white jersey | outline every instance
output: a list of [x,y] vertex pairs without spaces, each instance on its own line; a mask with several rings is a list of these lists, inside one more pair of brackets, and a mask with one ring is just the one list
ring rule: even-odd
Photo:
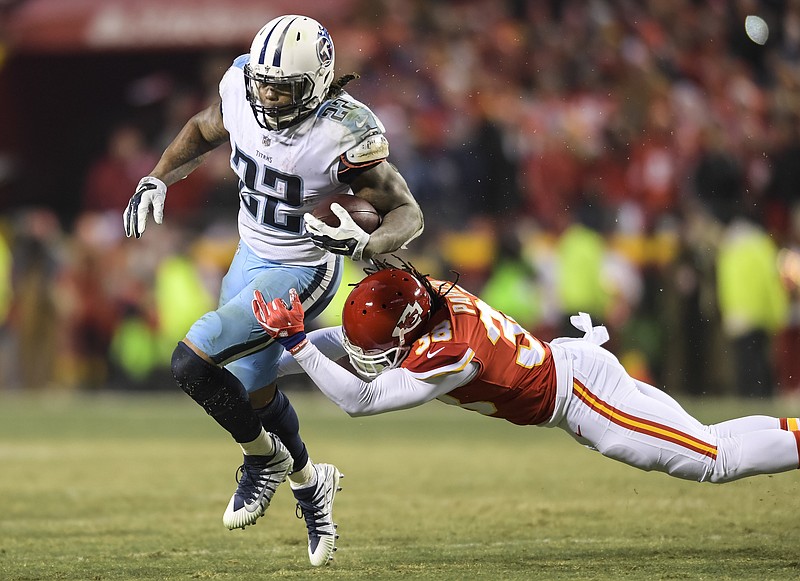
[[320,198],[335,193],[351,193],[350,187],[338,179],[340,159],[346,152],[351,151],[345,160],[352,159],[365,149],[369,151],[371,160],[389,155],[383,125],[367,106],[343,92],[334,99],[324,102],[310,117],[286,129],[273,131],[262,128],[257,122],[245,94],[243,69],[250,55],[242,55],[236,59],[221,80],[219,88],[224,126],[230,134],[231,153],[230,164],[239,179],[240,208],[238,218],[239,234],[243,242],[264,259],[295,265],[317,265],[325,261],[327,252],[315,247],[306,233],[303,215],[311,210]]

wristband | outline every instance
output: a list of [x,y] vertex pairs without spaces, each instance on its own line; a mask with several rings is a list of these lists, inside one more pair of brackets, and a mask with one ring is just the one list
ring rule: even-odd
[[308,338],[304,338],[302,341],[295,346],[290,349],[289,352],[291,355],[295,356],[309,344]]
[[295,334],[285,337],[277,337],[276,339],[285,349],[291,353],[299,349],[298,345],[306,339],[306,333],[301,331]]

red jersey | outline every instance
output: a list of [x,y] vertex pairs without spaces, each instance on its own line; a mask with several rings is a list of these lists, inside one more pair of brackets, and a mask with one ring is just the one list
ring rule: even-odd
[[[550,346],[532,335],[511,318],[494,309],[472,294],[457,286],[445,295],[446,307],[437,313],[429,324],[431,331],[416,341],[401,366],[421,380],[459,371],[472,361],[478,363],[479,371],[470,382],[439,397],[441,401],[522,425],[534,425],[549,421],[554,411],[556,392],[556,372]],[[439,288],[440,281],[432,281],[434,288]]]

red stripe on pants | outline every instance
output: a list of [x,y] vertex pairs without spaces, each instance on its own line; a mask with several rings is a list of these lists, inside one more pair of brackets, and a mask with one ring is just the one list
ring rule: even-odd
[[795,436],[798,452],[798,469],[800,469],[800,431],[794,431],[790,432]]

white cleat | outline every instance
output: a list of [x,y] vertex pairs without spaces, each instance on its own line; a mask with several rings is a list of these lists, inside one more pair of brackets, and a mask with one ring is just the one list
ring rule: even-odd
[[336,530],[337,526],[333,521],[333,504],[336,493],[340,490],[339,481],[343,476],[335,466],[328,464],[315,464],[314,468],[317,473],[317,485],[293,490],[297,502],[298,518],[304,518],[308,529],[308,553],[311,565],[316,567],[328,564],[333,558],[338,537]]
[[274,435],[269,433],[276,450],[272,456],[253,456],[245,455],[243,463],[237,472],[237,476],[242,473],[238,480],[238,488],[231,498],[223,516],[223,524],[229,529],[244,528],[255,523],[265,512],[277,488],[285,479],[292,466],[293,461],[288,451],[281,441]]

